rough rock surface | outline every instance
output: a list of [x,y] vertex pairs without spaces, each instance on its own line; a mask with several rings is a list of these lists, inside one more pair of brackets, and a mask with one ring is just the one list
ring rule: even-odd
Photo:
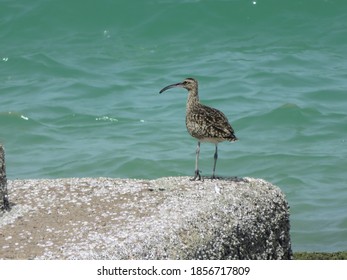
[[8,191],[11,198],[12,211],[0,213],[0,259],[292,259],[290,232],[288,205],[280,188],[260,179],[244,178],[222,178],[215,180],[206,179],[202,182],[192,182],[186,177],[171,177],[154,180],[117,179],[105,178],[86,178],[23,180],[8,180]]
[[0,212],[2,211],[6,211],[10,210],[10,206],[8,198],[7,183],[6,173],[5,162],[5,153],[2,145],[0,145]]

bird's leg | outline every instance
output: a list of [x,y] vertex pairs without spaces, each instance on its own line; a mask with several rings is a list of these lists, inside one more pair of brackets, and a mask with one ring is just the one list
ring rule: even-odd
[[214,159],[213,172],[212,179],[213,179],[217,178],[215,177],[215,173],[216,165],[218,157],[218,147],[217,145],[219,144],[215,144],[215,150]]
[[201,180],[201,177],[200,172],[198,167],[198,163],[200,150],[200,142],[199,140],[197,145],[196,152],[196,157],[195,170],[195,174],[193,178],[191,179],[192,181],[197,180],[195,179]]

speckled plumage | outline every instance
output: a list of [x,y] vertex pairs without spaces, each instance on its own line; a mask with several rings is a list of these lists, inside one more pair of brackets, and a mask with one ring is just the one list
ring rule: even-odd
[[215,143],[221,142],[226,140],[229,141],[235,141],[236,139],[233,129],[229,123],[227,118],[222,112],[218,110],[204,105],[199,102],[194,103],[188,103],[186,113],[186,125],[187,129],[191,136],[201,141],[205,141]]
[[199,100],[198,89],[198,82],[192,78],[186,78],[182,83],[173,84],[163,88],[160,92],[161,93],[168,89],[175,87],[182,87],[188,90],[188,94],[186,110],[186,126],[190,135],[198,140],[198,144],[196,152],[196,162],[195,175],[193,179],[202,179],[198,167],[198,160],[200,149],[200,142],[210,142],[215,144],[216,148],[214,158],[214,165],[212,178],[215,178],[215,169],[218,156],[217,147],[217,143],[225,141],[236,141],[237,137],[234,135],[234,131],[225,115],[220,111],[214,108],[201,104]]

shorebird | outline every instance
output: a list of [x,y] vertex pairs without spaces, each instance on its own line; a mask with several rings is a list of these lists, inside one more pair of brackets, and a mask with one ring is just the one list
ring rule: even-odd
[[200,147],[200,142],[209,142],[215,144],[215,148],[213,170],[212,179],[215,179],[215,173],[218,156],[218,143],[225,141],[233,142],[238,140],[234,133],[234,131],[225,115],[220,111],[214,108],[201,104],[199,100],[198,89],[198,81],[192,78],[187,78],[182,82],[169,85],[160,90],[159,94],[174,87],[181,87],[188,90],[188,95],[186,107],[186,128],[190,135],[198,140],[196,151],[195,174],[191,180],[201,180],[201,175],[198,166]]

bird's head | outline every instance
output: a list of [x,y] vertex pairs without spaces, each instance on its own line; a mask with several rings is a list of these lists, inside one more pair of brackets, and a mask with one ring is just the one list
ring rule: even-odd
[[195,79],[191,78],[187,78],[182,82],[178,83],[169,85],[160,90],[159,94],[171,88],[177,87],[181,87],[187,89],[189,91],[193,90],[197,90],[198,84],[198,83]]

